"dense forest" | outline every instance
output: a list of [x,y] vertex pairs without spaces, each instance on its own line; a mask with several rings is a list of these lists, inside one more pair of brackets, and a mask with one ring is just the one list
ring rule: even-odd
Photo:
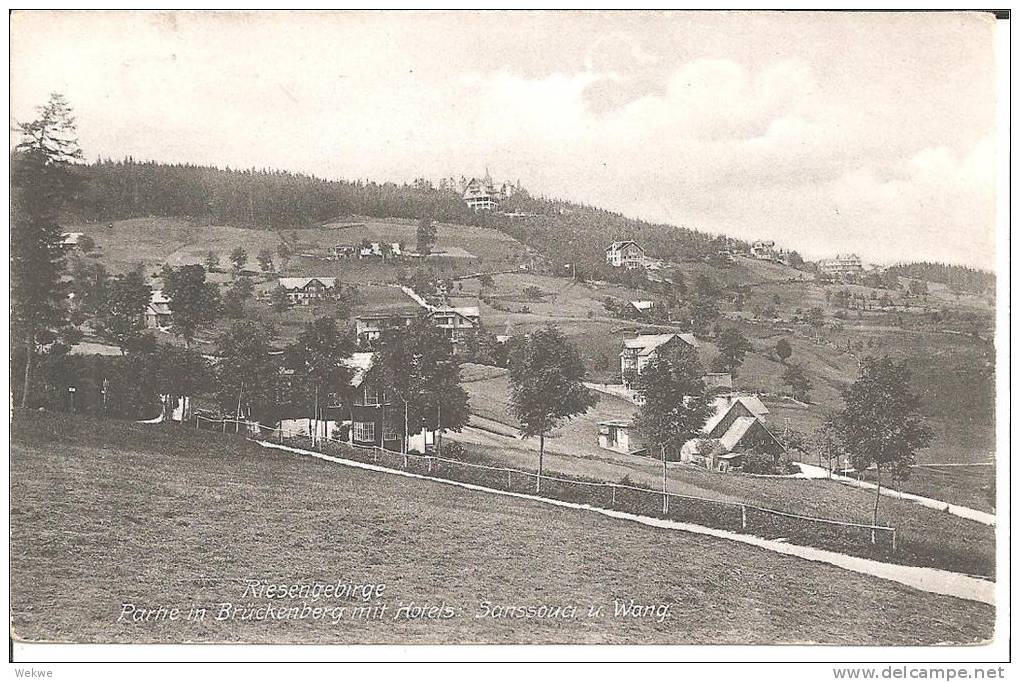
[[330,180],[277,170],[235,170],[191,165],[136,161],[130,158],[120,161],[103,160],[78,167],[83,183],[67,208],[75,220],[97,222],[147,216],[183,216],[200,223],[262,229],[310,227],[348,216],[417,219],[427,216],[439,221],[482,226],[500,230],[537,250],[553,262],[571,262],[592,272],[604,262],[604,248],[615,239],[635,239],[655,256],[672,260],[698,259],[726,246],[727,242],[693,230],[629,219],[617,213],[563,201],[532,197],[524,190],[505,202],[501,213],[474,213],[446,181],[437,187],[425,179],[406,184]]
[[995,288],[995,277],[993,273],[963,266],[941,263],[917,262],[893,265],[886,270],[888,274],[944,284],[954,290],[959,291],[966,291],[980,294]]
[[269,229],[313,226],[337,217],[356,215],[379,217],[417,218],[427,215],[443,220],[464,222],[472,219],[472,212],[451,192],[441,192],[420,181],[412,185],[326,180],[306,175],[274,170],[234,170],[190,165],[135,161],[130,158],[116,162],[107,160],[77,167],[83,179],[81,188],[67,208],[79,219],[92,222],[147,216],[182,216],[210,224]]

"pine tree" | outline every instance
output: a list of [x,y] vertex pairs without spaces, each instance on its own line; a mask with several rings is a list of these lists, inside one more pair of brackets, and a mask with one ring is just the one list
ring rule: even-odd
[[68,324],[66,288],[61,279],[64,261],[58,217],[62,206],[76,192],[77,180],[73,165],[81,158],[72,111],[62,95],[53,94],[47,104],[39,109],[39,117],[32,122],[19,124],[17,128],[21,139],[12,155],[11,248],[11,343],[20,345],[24,353],[24,370],[21,405],[26,407],[30,395],[32,372],[40,346],[52,343]]

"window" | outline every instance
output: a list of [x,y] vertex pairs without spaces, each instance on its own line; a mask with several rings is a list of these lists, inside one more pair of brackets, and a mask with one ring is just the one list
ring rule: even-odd
[[375,387],[365,387],[364,392],[364,405],[369,406],[376,406],[380,405],[379,390]]
[[375,442],[375,422],[354,422],[354,440],[360,442]]
[[398,424],[391,420],[386,420],[383,425],[383,440],[397,440],[402,439],[402,430],[397,430]]

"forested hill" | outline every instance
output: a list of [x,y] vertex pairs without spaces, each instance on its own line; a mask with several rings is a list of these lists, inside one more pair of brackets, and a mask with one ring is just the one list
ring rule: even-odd
[[994,273],[963,266],[941,263],[917,262],[894,265],[888,268],[886,272],[894,275],[944,284],[954,290],[978,293],[983,293],[995,287],[995,277]]
[[357,215],[377,217],[418,218],[429,214],[441,220],[462,222],[471,218],[471,212],[453,193],[437,191],[422,181],[412,185],[326,180],[311,176],[275,170],[235,170],[191,165],[133,161],[129,158],[120,162],[103,161],[79,167],[84,181],[81,189],[69,208],[81,220],[98,221],[147,216],[182,216],[219,225],[267,229],[308,227],[342,216]]
[[636,239],[653,255],[672,260],[699,258],[724,246],[726,241],[689,229],[629,219],[620,214],[563,201],[532,197],[524,191],[503,204],[503,214],[475,213],[466,207],[456,191],[436,187],[424,179],[408,184],[329,180],[277,170],[236,170],[190,165],[135,161],[129,158],[123,161],[102,161],[82,166],[83,185],[69,208],[75,219],[92,222],[148,216],[179,216],[210,224],[265,229],[312,227],[345,216],[418,219],[427,216],[443,222],[476,225],[498,229],[525,243],[555,262],[571,262],[594,269],[604,262],[604,248],[615,239]]

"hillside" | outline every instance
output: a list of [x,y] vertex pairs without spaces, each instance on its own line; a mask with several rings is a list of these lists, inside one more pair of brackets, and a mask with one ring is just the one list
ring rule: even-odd
[[443,183],[438,188],[424,178],[410,184],[331,180],[271,169],[232,170],[190,165],[143,162],[129,158],[121,161],[103,160],[78,167],[82,186],[67,207],[69,223],[99,223],[150,216],[181,217],[199,224],[274,230],[312,227],[353,216],[417,220],[428,216],[441,222],[476,225],[500,230],[559,264],[565,256],[594,272],[602,261],[604,246],[616,239],[640,239],[665,259],[699,258],[715,251],[712,236],[691,229],[630,219],[619,214],[569,202],[532,197],[524,190],[502,207],[511,215],[476,213],[465,207],[458,191]]
[[[30,413],[16,415],[12,426],[11,479],[12,628],[18,639],[89,642],[460,643],[569,643],[748,644],[803,643],[908,645],[981,642],[992,636],[994,611],[990,606],[927,594],[842,570],[723,541],[641,526],[584,512],[497,497],[440,484],[356,470],[259,449],[238,438],[186,430]],[[385,584],[386,618],[363,620],[216,621],[211,615],[219,602],[262,605],[265,601],[243,596],[248,578],[282,583],[347,581]],[[581,617],[561,620],[475,618],[481,601],[529,607],[577,605]],[[211,614],[205,621],[118,622],[124,601],[145,608],[206,606]],[[613,617],[613,599],[671,605],[668,618]],[[410,603],[451,606],[454,615],[445,619],[392,619],[399,607]],[[326,598],[315,605],[352,607],[354,602]],[[588,605],[606,607],[601,616],[586,618]],[[861,607],[861,593],[876,607]]]
[[[921,454],[921,462],[990,462],[994,448],[994,350],[988,339],[993,331],[993,309],[984,298],[968,294],[912,296],[906,291],[812,281],[807,273],[773,263],[740,258],[729,266],[689,260],[675,265],[688,284],[704,276],[724,288],[720,296],[721,319],[713,326],[736,326],[749,338],[753,347],[734,379],[738,389],[765,394],[773,411],[772,420],[777,428],[791,427],[807,434],[820,425],[826,412],[840,407],[840,390],[856,376],[859,357],[880,352],[909,360],[936,437],[933,447]],[[670,290],[630,277],[627,284],[577,281],[545,272],[531,245],[523,244],[501,231],[475,225],[439,223],[435,251],[458,255],[430,260],[428,266],[443,278],[455,278],[451,304],[479,306],[486,331],[497,334],[523,334],[545,324],[556,324],[579,349],[593,382],[619,382],[619,350],[623,340],[640,332],[689,331],[689,323],[657,325],[611,317],[604,304],[605,299],[665,301]],[[414,310],[417,306],[394,286],[417,266],[405,261],[325,260],[326,248],[337,243],[357,244],[364,240],[415,243],[415,220],[361,218],[302,229],[255,230],[226,226],[202,226],[185,218],[150,218],[67,226],[92,236],[98,248],[85,259],[120,274],[141,264],[148,275],[156,275],[164,262],[174,265],[202,262],[211,250],[225,269],[231,249],[243,247],[252,262],[258,251],[286,243],[292,255],[285,262],[276,257],[279,274],[291,276],[333,276],[358,289],[354,311]],[[282,342],[290,341],[312,317],[336,310],[331,304],[298,306],[277,314],[263,303],[248,302],[246,313],[274,320]],[[812,384],[809,406],[801,406],[784,399],[790,389],[781,382],[785,367],[772,352],[777,341],[785,337],[794,349],[790,362],[801,365]],[[701,360],[707,367],[717,353],[709,328],[696,330],[702,341]],[[492,286],[485,289],[471,273],[514,271],[494,276]],[[209,341],[231,321],[222,319],[201,334],[199,341]],[[824,324],[809,323],[807,310],[817,309]],[[212,272],[210,278],[229,286],[230,274]],[[160,333],[160,341],[177,342],[173,336]],[[889,298],[890,306],[881,306],[882,297]]]

